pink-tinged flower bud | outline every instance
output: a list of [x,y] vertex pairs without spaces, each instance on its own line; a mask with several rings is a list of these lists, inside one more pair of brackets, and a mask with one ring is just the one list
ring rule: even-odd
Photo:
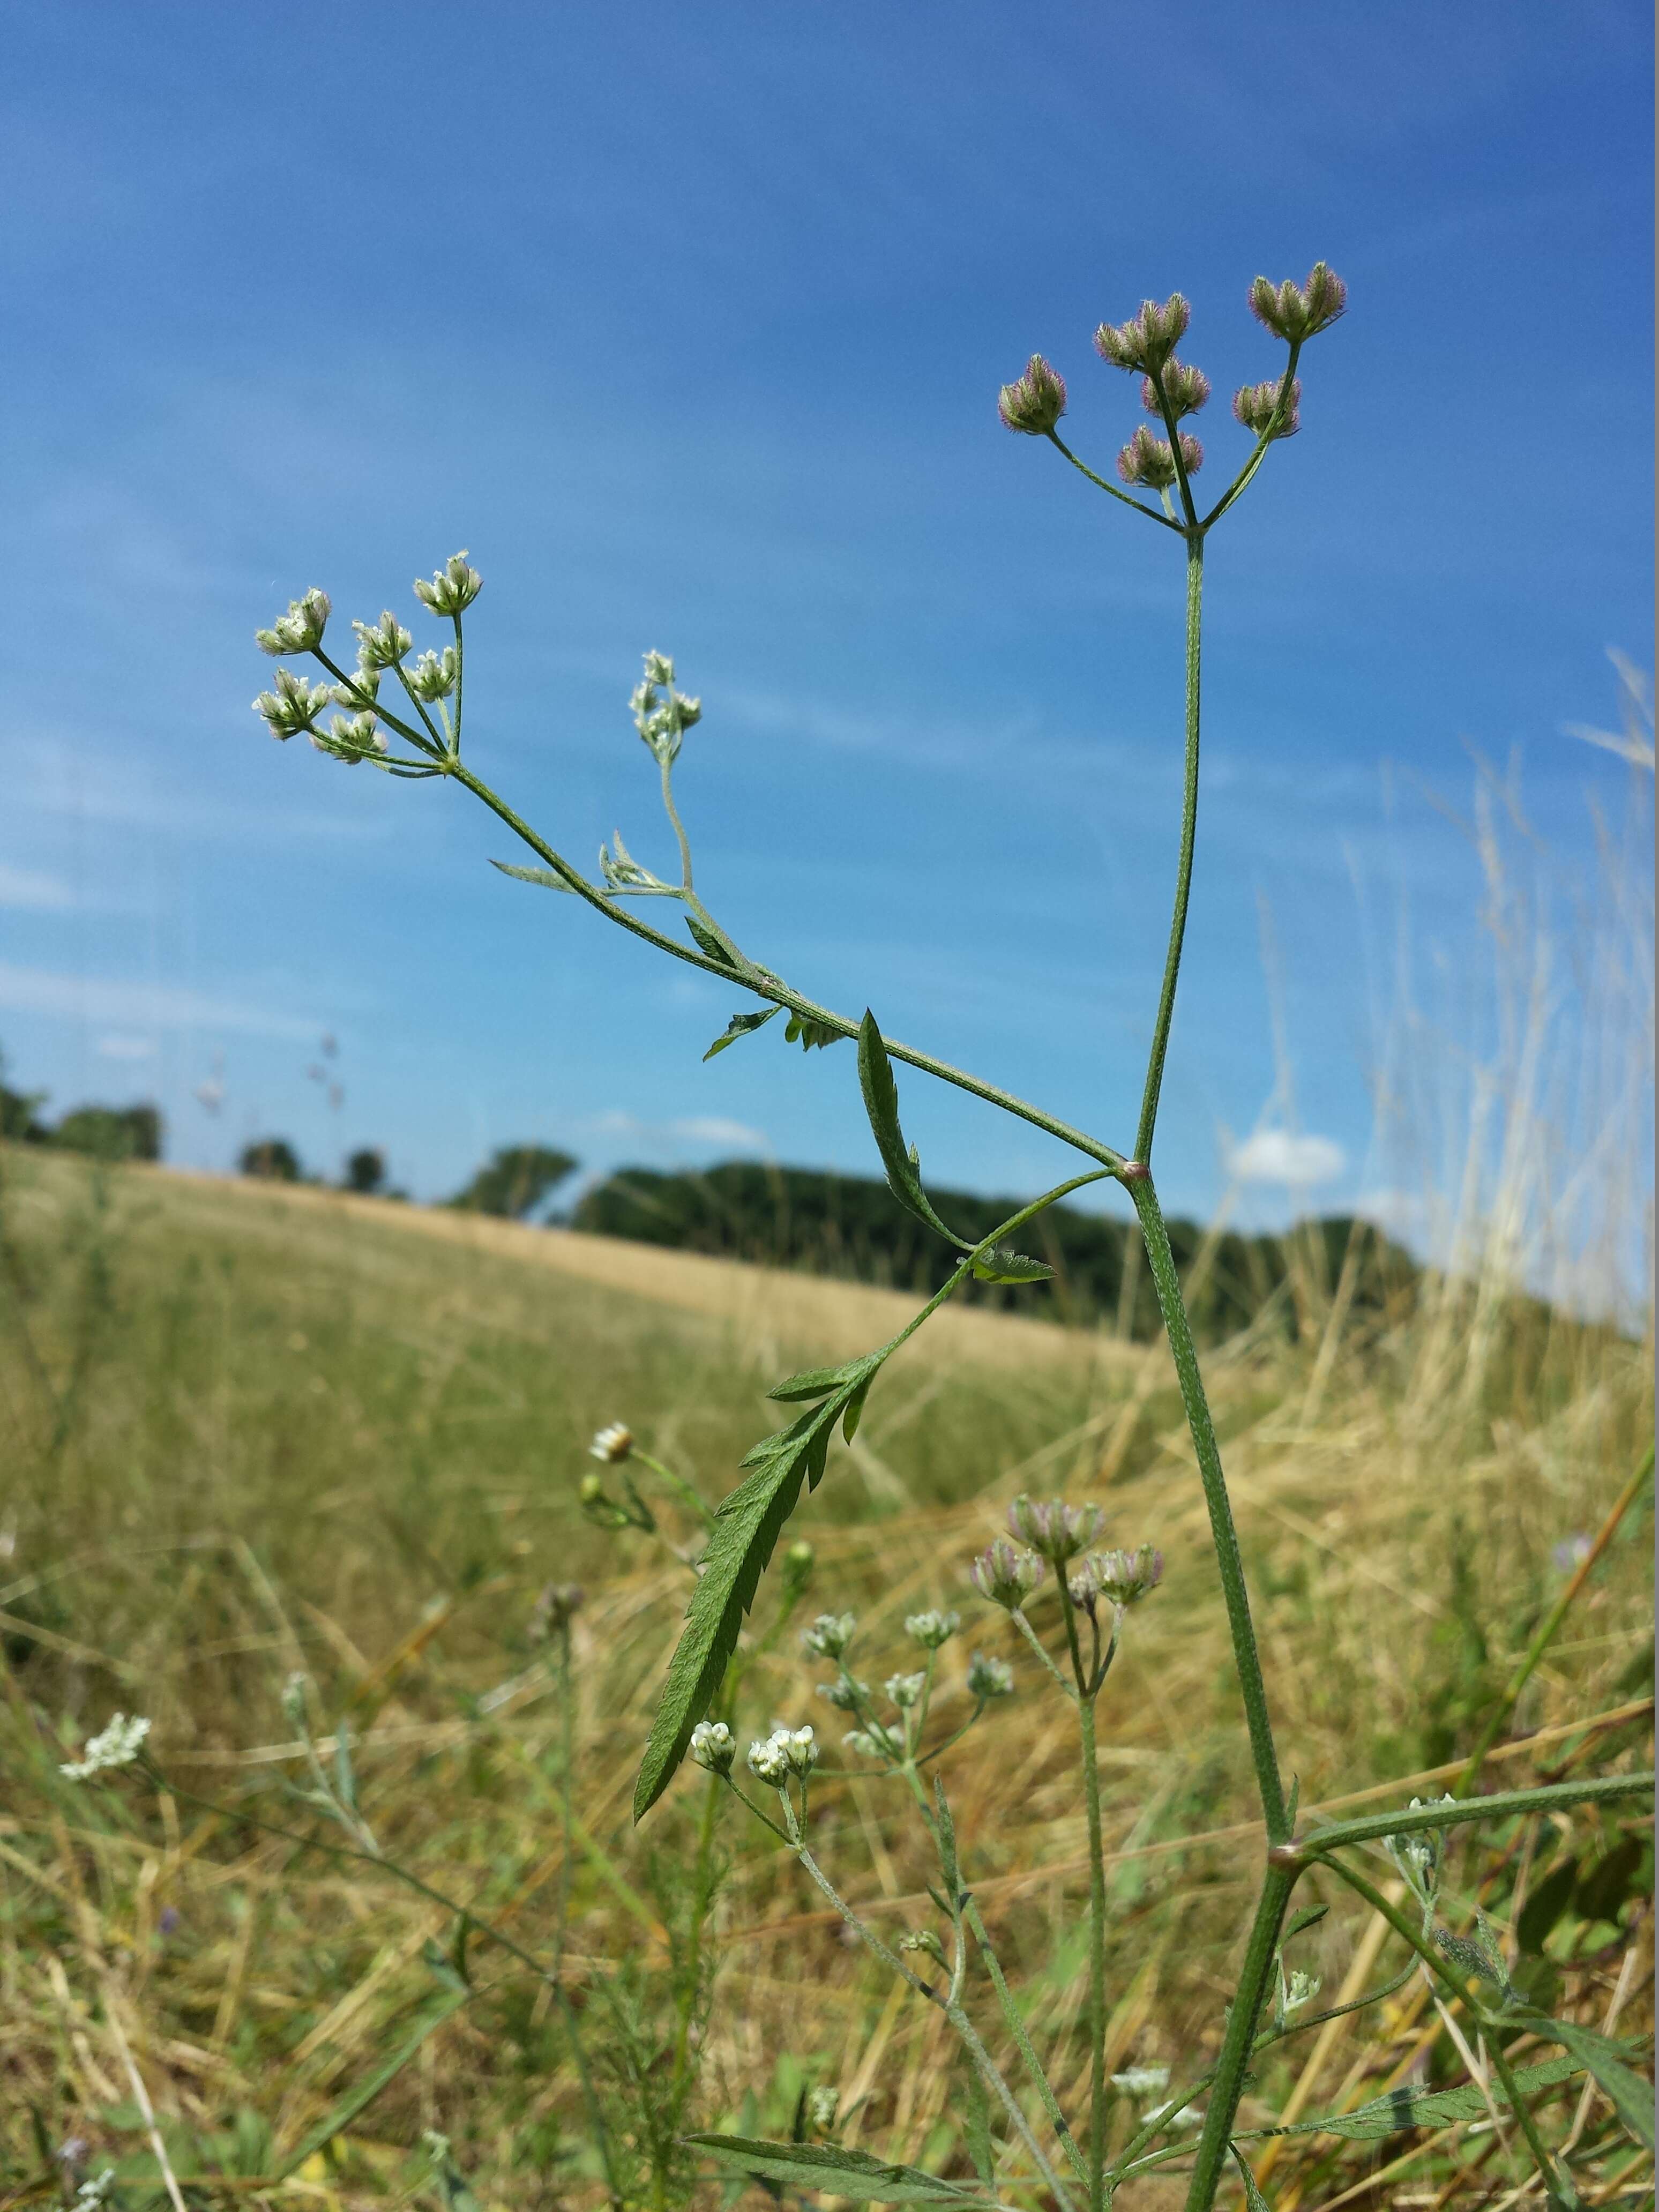
[[1299,429],[1299,405],[1302,390],[1300,379],[1293,379],[1281,414],[1279,410],[1283,379],[1272,379],[1241,388],[1236,394],[1232,404],[1234,416],[1242,425],[1259,437],[1267,434],[1276,440],[1294,435]]
[[[1162,492],[1177,482],[1174,456],[1168,441],[1158,438],[1147,426],[1142,424],[1120,452],[1116,461],[1119,476],[1127,485],[1139,486]],[[1182,459],[1189,478],[1203,465],[1204,450],[1199,440],[1185,433],[1180,434]]]
[[1148,1595],[1161,1581],[1164,1565],[1161,1552],[1147,1544],[1131,1551],[1118,1550],[1091,1555],[1085,1564],[1095,1590],[1115,1604],[1127,1606]]
[[1047,1569],[1043,1559],[1032,1552],[1019,1550],[1006,1538],[998,1538],[969,1563],[969,1576],[978,1593],[990,1601],[1011,1611],[1018,1608],[1045,1579]]
[[1346,310],[1346,285],[1322,260],[1315,264],[1304,288],[1287,279],[1277,286],[1261,275],[1254,280],[1248,296],[1250,310],[1266,328],[1287,343],[1301,343],[1332,325]]
[[1006,428],[1024,434],[1042,435],[1050,433],[1066,411],[1067,394],[1064,380],[1040,354],[1033,354],[1022,377],[1000,389],[998,411]]
[[[1211,394],[1211,382],[1201,370],[1171,359],[1165,364],[1160,372],[1164,394],[1172,416],[1178,420],[1203,408]],[[1157,387],[1150,375],[1142,379],[1142,404],[1149,414],[1162,418]]]
[[1120,325],[1102,323],[1095,336],[1096,349],[1109,365],[1145,373],[1164,367],[1190,324],[1190,307],[1184,296],[1176,292],[1161,307],[1155,301],[1145,301],[1135,316]]
[[1094,1504],[1074,1507],[1060,1500],[1036,1501],[1022,1493],[1008,1508],[1009,1528],[1042,1556],[1060,1565],[1083,1550],[1098,1536],[1103,1516],[1102,1507]]

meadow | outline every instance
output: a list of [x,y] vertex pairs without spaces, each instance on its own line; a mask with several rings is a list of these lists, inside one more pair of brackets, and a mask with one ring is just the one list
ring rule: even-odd
[[[815,2087],[839,2090],[842,2142],[965,2173],[963,2077],[939,2018],[854,1946],[770,1838],[708,1810],[719,1785],[689,1771],[639,1830],[628,1814],[635,1767],[685,1601],[687,1519],[664,1505],[660,1541],[596,1524],[579,1498],[592,1432],[616,1420],[712,1501],[770,1417],[761,1395],[788,1363],[855,1350],[909,1303],[894,1293],[336,1195],[99,1166],[16,1145],[0,1152],[3,1275],[0,1765],[0,2206],[60,2199],[113,2161],[124,2205],[600,2203],[596,2114],[628,2202],[732,2201],[664,2131],[701,2125],[787,2136]],[[1312,1243],[1291,1238],[1280,1298],[1206,1358],[1280,1730],[1304,1807],[1382,1807],[1458,1784],[1472,1748],[1495,1723],[1486,1789],[1641,1765],[1650,1741],[1650,1340],[1459,1273],[1428,1273],[1387,1308],[1359,1310]],[[1018,1687],[945,1761],[969,1876],[1034,2033],[1085,2066],[1079,1917],[1086,1864],[1062,1716],[1040,1708],[1006,1616],[975,1602],[963,1567],[1024,1487],[1102,1498],[1109,1541],[1163,1547],[1165,1583],[1137,1613],[1103,1711],[1112,2068],[1188,2067],[1211,2053],[1261,1841],[1192,1449],[1164,1346],[969,1310],[911,1343],[791,1531],[813,1547],[785,1623],[775,1570],[754,1617],[738,1731],[826,1711],[794,1631],[818,1610],[857,1610],[872,1670],[904,1662],[903,1617],[921,1605],[959,1606],[968,1647],[1012,1660]],[[1633,2038],[1651,2027],[1650,1822],[1616,1807],[1458,1831],[1452,1895],[1483,1903],[1520,1988],[1560,2015]],[[1255,2147],[1276,2209],[1509,2201],[1510,2128],[1480,2120],[1368,2138],[1289,2135]],[[1245,2122],[1344,2112],[1396,2085],[1463,2079],[1468,2039],[1417,1974],[1378,2004],[1271,2053],[1249,2091]],[[862,1779],[815,1791],[814,1844],[890,1937],[929,1916],[926,1869],[896,1798]],[[1410,1961],[1385,1925],[1316,1870],[1305,1892],[1332,1908],[1293,1948],[1332,2002],[1390,1979]],[[1590,2203],[1635,2197],[1651,2170],[1604,2100],[1577,2079],[1540,2094]],[[115,1709],[149,1715],[167,1787],[70,1784],[59,1767]],[[378,1850],[562,1967],[588,2056],[582,2068],[548,1985],[372,1862]],[[343,1859],[305,1842],[358,1843],[319,1810],[284,1686],[310,1681],[318,1755],[357,1810],[373,1851]],[[576,1582],[568,1715],[538,1593]],[[1540,1622],[1571,1580],[1575,1600],[1516,1701],[1504,1693]],[[1161,2204],[1180,2185],[1152,2176],[1133,2201]]]

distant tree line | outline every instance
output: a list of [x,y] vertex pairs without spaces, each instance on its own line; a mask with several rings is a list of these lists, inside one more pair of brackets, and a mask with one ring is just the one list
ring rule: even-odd
[[[511,1219],[526,1219],[579,1164],[574,1158],[560,1151],[537,1145],[515,1145],[497,1148],[459,1193],[442,1202],[449,1207]],[[308,1181],[295,1147],[284,1137],[269,1136],[255,1139],[244,1147],[238,1164],[244,1176],[272,1182],[293,1183]],[[387,1188],[385,1154],[376,1147],[362,1147],[349,1154],[339,1188],[357,1194],[401,1199],[405,1194]]]
[[163,1123],[159,1109],[151,1103],[140,1103],[121,1108],[89,1103],[72,1109],[51,1124],[40,1116],[48,1093],[18,1091],[0,1080],[0,1137],[11,1141],[44,1145],[108,1161],[159,1161],[162,1149]]
[[[749,1162],[730,1162],[701,1172],[665,1173],[642,1168],[623,1168],[582,1196],[570,1222],[581,1231],[898,1287],[922,1297],[939,1287],[957,1261],[951,1248],[895,1201],[884,1182]],[[1219,1234],[1202,1282],[1189,1297],[1194,1324],[1211,1342],[1252,1322],[1300,1267],[1328,1291],[1339,1280],[1352,1238],[1360,1237],[1352,1292],[1356,1308],[1377,1310],[1412,1287],[1419,1272],[1408,1255],[1369,1224],[1342,1217],[1304,1223],[1286,1235]],[[988,1306],[1072,1322],[1107,1322],[1144,1341],[1158,1333],[1158,1317],[1138,1236],[1129,1223],[1056,1205],[1025,1231],[1021,1247],[1056,1270],[1054,1281],[1024,1287],[969,1284],[963,1295]],[[939,1215],[963,1237],[984,1237],[1018,1208],[1020,1200],[930,1189]],[[1172,1219],[1168,1227],[1177,1262],[1188,1272],[1206,1236],[1196,1224]]]

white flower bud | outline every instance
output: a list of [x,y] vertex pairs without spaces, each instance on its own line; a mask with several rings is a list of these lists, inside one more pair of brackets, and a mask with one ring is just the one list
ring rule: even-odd
[[911,1710],[918,1705],[926,1685],[927,1676],[922,1672],[905,1674],[896,1674],[887,1679],[884,1687],[888,1698],[902,1711]]
[[838,2111],[840,2094],[838,2088],[832,2087],[818,2087],[808,2093],[807,2114],[810,2124],[814,2130],[821,2134],[827,2134],[834,2126]]
[[356,620],[352,626],[359,640],[359,663],[365,671],[373,672],[397,666],[413,648],[413,635],[402,626],[390,610],[384,611],[378,624],[370,625]]
[[844,1747],[856,1757],[885,1760],[890,1754],[891,1747],[884,1731],[872,1729],[860,1729],[848,1732],[843,1738]]
[[970,1660],[967,1674],[967,1687],[971,1696],[986,1702],[1012,1694],[1014,1686],[1012,1669],[1005,1660],[975,1653]]
[[630,1430],[623,1424],[615,1423],[603,1428],[595,1433],[588,1449],[591,1456],[608,1463],[618,1463],[629,1458],[634,1449],[634,1438]]
[[646,685],[669,685],[672,684],[674,674],[674,662],[671,657],[650,649],[643,656]]
[[702,1722],[694,1728],[690,1742],[690,1754],[696,1764],[712,1773],[721,1776],[729,1775],[735,1758],[735,1743],[729,1726],[722,1722]]
[[1166,2066],[1151,2065],[1132,2068],[1111,2076],[1113,2085],[1127,2095],[1139,2100],[1160,2094],[1168,2087],[1170,2069]]
[[285,667],[276,670],[271,690],[259,695],[252,707],[266,721],[274,738],[284,742],[295,735],[313,731],[321,713],[333,702],[332,686],[313,685],[305,678]]
[[839,1711],[856,1711],[861,1702],[867,1702],[870,1692],[868,1685],[843,1674],[838,1680],[817,1685],[817,1692]]
[[939,1649],[960,1627],[960,1614],[955,1611],[928,1610],[906,1617],[904,1624],[906,1633],[931,1651]]
[[131,1718],[118,1712],[112,1717],[106,1728],[86,1744],[81,1760],[61,1764],[60,1771],[70,1780],[84,1780],[101,1771],[111,1771],[132,1763],[137,1758],[152,1725],[148,1718],[135,1717]]
[[451,617],[459,614],[476,599],[483,586],[480,574],[468,565],[466,553],[464,548],[428,581],[417,578],[413,586],[416,597],[435,614]]
[[314,586],[300,599],[291,603],[287,615],[278,618],[270,629],[256,632],[256,641],[263,651],[275,658],[311,652],[320,642],[332,607],[327,594]]
[[813,1655],[830,1659],[840,1659],[849,1646],[856,1629],[856,1615],[848,1613],[839,1615],[819,1614],[811,1628],[802,1632],[801,1642],[805,1650]]
[[752,1741],[745,1760],[750,1771],[759,1780],[781,1789],[792,1771],[788,1746],[789,1730],[779,1729],[766,1741]]
[[422,653],[409,673],[410,686],[418,699],[430,704],[450,696],[456,688],[460,664],[453,645],[444,647],[441,653],[428,650]]

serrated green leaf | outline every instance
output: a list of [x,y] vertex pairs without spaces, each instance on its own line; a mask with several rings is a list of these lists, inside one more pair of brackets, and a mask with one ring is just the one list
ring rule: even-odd
[[761,1440],[741,1462],[750,1473],[717,1509],[682,1634],[672,1656],[643,1757],[634,1795],[634,1818],[639,1820],[662,1793],[684,1758],[694,1727],[703,1717],[737,1644],[744,1617],[751,1607],[762,1574],[805,1484],[814,1489],[823,1474],[831,1434],[852,1394],[844,1385],[802,1413],[789,1428]]
[[858,1034],[858,1057],[860,1089],[869,1121],[893,1195],[914,1215],[960,1249],[972,1249],[969,1243],[948,1229],[928,1200],[921,1179],[918,1155],[914,1147],[907,1148],[899,1120],[896,1086],[886,1050],[872,1012],[866,1008]]
[[1300,1910],[1287,1923],[1281,1939],[1281,1945],[1287,1943],[1297,1936],[1305,1932],[1324,1918],[1329,1911],[1328,1905],[1321,1904]]
[[1229,2146],[1243,2182],[1248,2212],[1271,2212],[1271,2209],[1257,2182],[1253,2171],[1237,2142],[1233,2141]]
[[873,1378],[873,1371],[856,1386],[848,1399],[842,1418],[842,1434],[844,1442],[848,1445],[852,1443],[860,1423],[871,1382]]
[[793,2144],[710,2133],[694,2133],[683,2139],[724,2165],[796,2189],[817,2188],[856,2203],[989,2205],[996,2201],[979,2189],[933,2178],[913,2167],[884,2161],[863,2150],[831,2144]]
[[988,2189],[994,2185],[995,2151],[991,2134],[989,2102],[985,2085],[977,2066],[969,2062],[965,2069],[964,2141],[979,2180]]
[[707,1061],[744,1037],[753,1033],[772,1019],[782,1009],[775,1005],[760,1012],[738,1014],[731,1018],[726,1031],[714,1040],[702,1057]]
[[504,874],[511,878],[571,894],[574,888],[551,870],[516,864],[505,863],[492,860],[489,864]]
[[730,951],[715,936],[692,915],[687,914],[684,918],[688,932],[701,951],[726,967],[732,968],[734,964]]
[[1654,2148],[1653,2100],[1650,2086],[1625,2062],[1630,2048],[1579,2025],[1541,2017],[1528,2021],[1539,2035],[1560,2043],[1576,2065],[1589,2072],[1613,2105],[1623,2124],[1649,2149]]
[[994,1247],[975,1257],[971,1272],[977,1279],[993,1283],[1017,1285],[1053,1279],[1055,1272],[1052,1267],[1003,1247]]
[[[1346,2113],[1332,2113],[1285,2127],[1255,2131],[1262,2135],[1331,2134],[1355,2140],[1374,2140],[1417,2127],[1437,2127],[1486,2117],[1486,2095],[1474,2083],[1447,2090],[1430,2091],[1403,2085]],[[1569,2057],[1515,2070],[1516,2083],[1524,2094],[1563,2081],[1584,2069],[1577,2059]],[[1508,2101],[1502,2083],[1494,2077],[1488,2087],[1492,2100],[1500,2106]]]
[[773,1401],[793,1401],[819,1398],[844,1385],[854,1385],[876,1370],[870,1355],[839,1365],[801,1371],[785,1378],[765,1394]]
[[842,1040],[842,1032],[811,1018],[792,1012],[786,1032],[786,1042],[799,1042],[805,1052],[817,1048],[822,1049]]

